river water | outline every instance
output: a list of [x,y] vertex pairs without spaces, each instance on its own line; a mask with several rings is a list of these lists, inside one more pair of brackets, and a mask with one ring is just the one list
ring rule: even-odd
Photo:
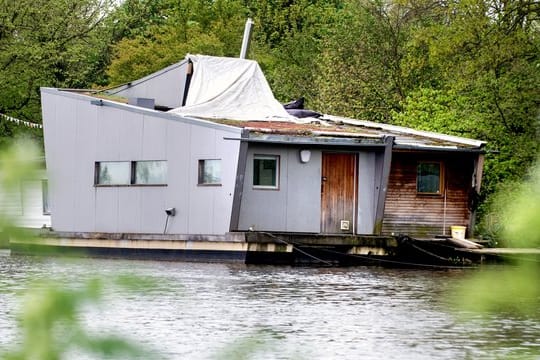
[[149,291],[127,291],[114,287],[108,288],[101,307],[85,309],[81,317],[90,331],[119,334],[169,359],[483,359],[504,359],[517,354],[517,358],[540,359],[540,323],[536,320],[493,315],[489,318],[469,317],[465,320],[449,308],[447,302],[447,285],[469,275],[472,270],[401,270],[372,267],[338,268],[302,268],[104,259],[65,259],[12,256],[5,252],[0,254],[0,349],[18,342],[16,316],[19,310],[20,296],[31,280],[42,278],[58,279],[68,286],[74,286],[96,276],[109,279],[121,274],[130,274],[146,279],[151,279],[155,286]]

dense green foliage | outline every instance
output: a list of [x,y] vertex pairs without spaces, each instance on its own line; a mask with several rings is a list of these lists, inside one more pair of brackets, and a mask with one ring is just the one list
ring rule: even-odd
[[[250,57],[259,61],[277,98],[284,102],[304,95],[309,106],[319,111],[481,139],[488,142],[483,196],[494,193],[502,183],[518,180],[525,174],[539,150],[540,68],[540,3],[530,0],[337,0],[198,0],[191,1],[155,0],[127,0],[120,2],[105,0],[74,0],[28,1],[0,0],[0,112],[27,120],[40,120],[39,86],[68,87],[106,86],[127,82],[180,60],[188,53],[228,56],[238,56],[246,16],[253,17],[255,25]],[[18,130],[0,122],[0,137],[12,137]]]
[[0,112],[26,120],[35,121],[41,119],[39,86],[70,87],[85,87],[93,83],[102,81],[103,68],[107,65],[109,58],[105,55],[109,46],[109,38],[100,34],[105,32],[103,26],[110,6],[106,0],[64,0],[60,1],[0,0]]
[[[540,305],[540,263],[534,254],[523,254],[519,256],[509,256],[507,260],[513,260],[514,266],[484,269],[459,283],[454,288],[451,296],[460,309],[472,310],[476,313],[507,313],[513,316],[520,316],[531,319],[540,319],[540,313],[538,309]],[[540,248],[540,234],[537,230],[540,226],[540,165],[540,157],[537,164],[527,176],[527,180],[516,185],[511,194],[512,202],[507,202],[508,194],[501,194],[496,201],[502,218],[503,230],[503,238],[507,240],[509,245],[521,248]],[[524,358],[516,354],[510,354],[518,358]]]

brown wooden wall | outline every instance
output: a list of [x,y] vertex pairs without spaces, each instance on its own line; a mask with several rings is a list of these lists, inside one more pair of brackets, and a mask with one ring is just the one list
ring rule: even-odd
[[443,234],[444,200],[444,195],[421,195],[416,193],[416,169],[419,161],[442,161],[445,173],[446,189],[446,234],[450,235],[450,225],[457,225],[468,226],[471,214],[468,205],[472,182],[475,154],[459,153],[433,153],[429,154],[406,152],[394,152],[392,156],[392,162],[383,221],[383,234],[405,234],[418,237],[430,237]]

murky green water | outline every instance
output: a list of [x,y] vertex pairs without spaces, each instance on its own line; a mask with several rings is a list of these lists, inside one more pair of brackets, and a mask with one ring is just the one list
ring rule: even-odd
[[0,347],[17,341],[15,319],[19,301],[16,294],[25,288],[29,280],[44,277],[60,279],[70,285],[97,275],[106,277],[128,273],[156,280],[158,287],[150,292],[125,292],[112,288],[100,309],[88,309],[83,315],[89,329],[116,332],[158,351],[169,359],[215,359],[228,352],[238,352],[231,358],[239,358],[248,351],[253,359],[502,359],[519,352],[519,358],[540,358],[540,323],[531,319],[515,319],[503,315],[486,320],[478,318],[465,322],[458,320],[445,303],[445,285],[466,276],[470,270],[433,271],[385,269],[370,267],[340,269],[332,268],[300,268],[119,260],[81,259],[66,261],[56,258],[17,257],[4,252],[0,256]]

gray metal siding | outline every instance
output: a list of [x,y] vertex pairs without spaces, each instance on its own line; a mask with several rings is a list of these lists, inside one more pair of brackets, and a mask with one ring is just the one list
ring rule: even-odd
[[376,209],[376,195],[378,192],[378,185],[376,185],[375,173],[376,173],[375,159],[376,153],[361,152],[358,155],[358,169],[358,202],[357,225],[356,233],[361,234],[372,234],[374,226],[375,213]]
[[[252,227],[256,230],[267,231],[310,232],[320,232],[320,188],[321,166],[321,151],[312,151],[311,161],[303,165],[299,159],[299,149],[259,145],[249,145],[242,202],[240,212],[239,226],[240,230],[246,230]],[[278,190],[253,189],[253,159],[255,154],[260,155],[280,155],[280,174]]]
[[[311,151],[311,160],[307,163],[301,163],[299,159],[299,149],[288,149],[287,174],[288,174],[287,183],[287,231],[296,232],[319,232],[321,215],[320,211],[321,205],[321,198],[320,194],[321,184],[321,159],[322,153],[319,151]],[[309,195],[309,199],[305,198]]]
[[[82,96],[66,95],[46,89],[42,93],[46,156],[52,212],[52,227],[59,231],[84,232],[163,233],[166,219],[165,209],[171,207],[177,208],[177,215],[169,219],[167,234],[223,234],[228,232],[238,157],[239,141],[223,139],[240,137],[241,129],[220,127],[192,120],[184,120],[156,112],[132,111],[131,107],[91,105],[89,98]],[[134,186],[94,187],[95,161],[135,161],[139,160],[166,160],[168,164],[168,175],[167,186]],[[222,186],[201,187],[197,185],[198,177],[198,160],[203,158],[222,159]]]
[[176,64],[145,77],[139,80],[133,81],[131,85],[125,85],[116,89],[109,90],[109,93],[128,98],[135,97],[155,99],[155,104],[172,108],[181,107],[186,80],[186,70],[187,60]]
[[[250,227],[257,231],[309,232],[320,233],[321,211],[321,174],[322,150],[311,150],[311,160],[305,164],[301,163],[299,159],[299,148],[283,147],[272,145],[249,144],[242,200],[240,211],[239,230],[248,230]],[[356,234],[373,234],[378,193],[379,189],[382,155],[374,152],[360,151],[358,155],[358,205]],[[253,158],[255,154],[280,156],[280,183],[279,190],[262,190],[253,188]]]

